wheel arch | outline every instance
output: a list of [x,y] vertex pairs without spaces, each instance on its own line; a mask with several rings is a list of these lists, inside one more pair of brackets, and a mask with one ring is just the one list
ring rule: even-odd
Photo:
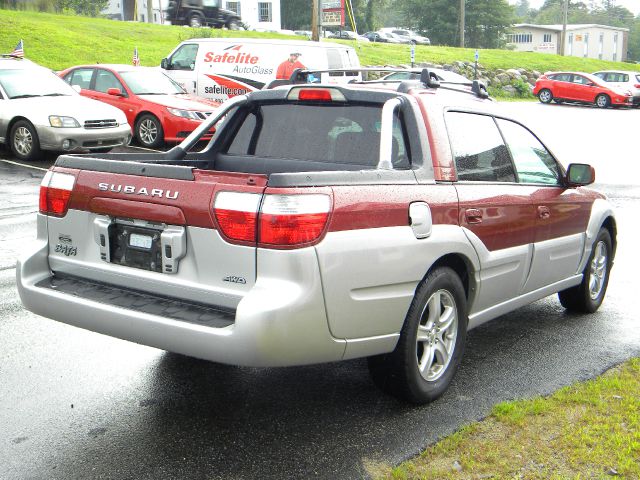
[[617,226],[614,216],[608,216],[604,221],[601,227],[607,229],[610,235],[612,243],[612,255],[615,259],[615,257],[617,246]]
[[452,269],[459,277],[463,285],[468,309],[469,309],[475,297],[476,288],[473,263],[471,261],[467,256],[461,253],[449,253],[437,259],[430,267],[423,278],[423,282],[432,270],[441,267],[447,267]]
[[[19,121],[23,120],[30,123],[32,125],[36,128],[35,126],[33,122],[27,118],[23,116],[18,115],[13,118],[8,122],[7,127],[6,134],[5,136],[7,140],[14,125]],[[36,133],[37,133],[37,129],[36,129]]]
[[150,115],[156,118],[159,122],[162,129],[163,141],[166,134],[166,130],[163,116],[158,115],[152,111],[148,110],[142,110],[136,114],[132,127],[132,133],[135,138],[138,123],[141,117],[145,115]]

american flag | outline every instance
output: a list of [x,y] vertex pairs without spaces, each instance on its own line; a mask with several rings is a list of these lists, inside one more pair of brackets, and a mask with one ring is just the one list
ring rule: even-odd
[[17,57],[24,58],[24,53],[23,40],[21,39],[14,49],[10,55]]
[[139,66],[140,64],[140,60],[137,47],[135,47],[134,50],[132,61],[133,65],[135,66]]

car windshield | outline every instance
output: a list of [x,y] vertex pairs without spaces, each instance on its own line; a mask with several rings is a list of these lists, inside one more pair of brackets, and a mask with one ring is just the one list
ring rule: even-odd
[[120,74],[132,92],[137,95],[162,95],[181,94],[186,93],[181,87],[162,72],[154,70],[132,70],[130,71],[120,72]]
[[0,84],[10,99],[49,96],[64,96],[77,95],[77,92],[65,82],[53,73],[45,69],[37,69],[32,69],[0,70]]

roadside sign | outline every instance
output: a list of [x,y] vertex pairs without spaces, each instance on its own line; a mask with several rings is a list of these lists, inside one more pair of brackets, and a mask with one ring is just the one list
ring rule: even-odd
[[322,0],[320,5],[321,11],[321,26],[344,26],[344,0]]

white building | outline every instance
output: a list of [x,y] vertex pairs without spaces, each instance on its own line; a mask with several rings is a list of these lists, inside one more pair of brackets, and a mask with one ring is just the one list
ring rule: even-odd
[[[614,61],[625,61],[627,56],[628,29],[624,28],[593,24],[567,25],[565,44],[565,55]],[[516,51],[538,52],[559,54],[563,25],[547,25],[517,24],[512,27],[512,33],[507,35],[507,43],[514,46]]]
[[[263,30],[281,30],[280,0],[259,1],[255,0],[239,0],[235,1],[219,0],[202,0],[206,4],[210,2],[219,4],[223,8],[237,13],[243,22],[249,25],[252,29]],[[149,22],[148,1],[152,9],[151,23],[170,23],[165,20],[163,13],[167,9],[168,0],[109,0],[109,5],[101,12],[110,18],[118,20]]]

